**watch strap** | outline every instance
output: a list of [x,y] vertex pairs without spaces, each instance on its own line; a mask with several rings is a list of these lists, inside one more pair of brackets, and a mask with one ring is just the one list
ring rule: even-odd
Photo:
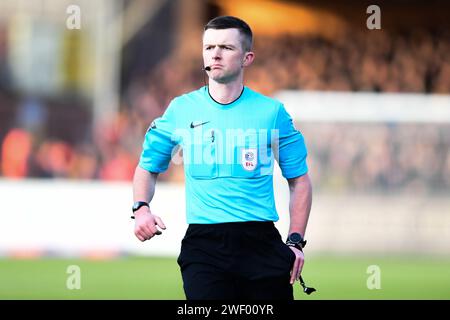
[[149,203],[144,201],[136,201],[133,205],[132,209],[133,215],[130,217],[133,219],[135,219],[134,213],[142,207],[145,206],[149,207]]
[[301,245],[297,243],[292,243],[294,242],[287,241],[286,244],[287,246],[294,247],[299,250],[303,252],[303,249]]

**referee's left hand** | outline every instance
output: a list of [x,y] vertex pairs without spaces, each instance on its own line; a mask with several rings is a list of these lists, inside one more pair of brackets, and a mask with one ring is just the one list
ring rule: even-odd
[[296,257],[295,261],[291,270],[291,273],[290,284],[294,285],[295,280],[299,280],[304,263],[304,253],[295,247],[289,246],[290,249],[294,252]]

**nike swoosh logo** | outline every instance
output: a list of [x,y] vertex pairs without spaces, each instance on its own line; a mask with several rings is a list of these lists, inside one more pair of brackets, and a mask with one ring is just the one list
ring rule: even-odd
[[192,122],[191,121],[190,128],[194,128],[208,123],[211,121],[206,121],[206,122],[194,124],[194,122]]

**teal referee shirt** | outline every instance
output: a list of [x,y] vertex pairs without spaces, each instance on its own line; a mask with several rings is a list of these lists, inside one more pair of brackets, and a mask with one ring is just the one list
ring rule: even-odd
[[306,163],[307,151],[302,134],[294,126],[292,120],[282,103],[245,87],[239,97],[230,104],[217,103],[210,95],[206,86],[173,99],[163,115],[152,122],[146,134],[139,163],[140,167],[151,172],[160,173],[166,170],[172,157],[178,149],[182,147],[186,186],[186,207],[187,223],[209,224],[231,222],[258,221],[277,221],[279,217],[276,210],[273,191],[273,166],[276,159],[285,178],[293,178],[306,174],[308,169]]

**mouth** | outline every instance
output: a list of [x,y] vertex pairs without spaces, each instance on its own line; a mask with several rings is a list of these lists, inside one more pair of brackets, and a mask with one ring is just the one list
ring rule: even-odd
[[213,69],[221,69],[222,67],[223,66],[218,64],[214,64],[210,66],[212,70]]

